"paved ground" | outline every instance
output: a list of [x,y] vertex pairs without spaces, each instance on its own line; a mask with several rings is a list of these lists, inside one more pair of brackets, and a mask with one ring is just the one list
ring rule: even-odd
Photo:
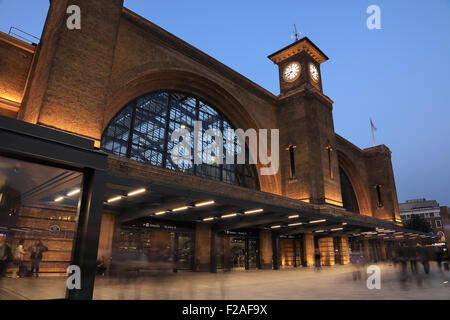
[[[430,275],[424,274],[422,266],[419,264],[419,276],[415,277],[409,272],[407,280],[403,282],[399,281],[400,270],[390,265],[379,265],[381,269],[381,290],[369,290],[366,285],[367,276],[363,270],[361,280],[353,280],[353,273],[356,269],[352,266],[340,266],[326,267],[319,271],[308,268],[287,269],[275,271],[270,270],[236,271],[216,274],[183,272],[154,274],[143,276],[132,276],[126,279],[120,279],[108,277],[97,277],[94,295],[96,299],[124,299],[128,300],[143,299],[174,299],[191,300],[202,299],[221,300],[225,299],[240,300],[263,300],[267,299],[284,300],[319,299],[450,299],[450,271],[440,272],[434,264]],[[63,298],[65,294],[65,279],[59,278],[36,278],[16,279],[0,279],[0,299],[32,299]]]

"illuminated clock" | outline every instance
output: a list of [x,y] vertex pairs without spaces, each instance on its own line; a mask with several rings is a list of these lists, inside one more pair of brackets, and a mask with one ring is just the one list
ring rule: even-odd
[[310,75],[311,73],[311,78],[316,82],[318,82],[320,77],[318,68],[312,63],[310,63],[309,67]]
[[292,62],[286,66],[283,72],[283,79],[287,82],[292,82],[299,78],[301,71],[301,67],[300,63],[296,62]]

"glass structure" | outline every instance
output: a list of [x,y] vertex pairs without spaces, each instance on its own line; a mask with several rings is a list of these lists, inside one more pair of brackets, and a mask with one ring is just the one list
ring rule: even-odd
[[[248,163],[249,153],[246,146],[246,164],[226,164],[226,157],[227,151],[235,151],[234,154],[239,153],[241,147],[236,137],[226,137],[228,130],[235,129],[222,113],[201,99],[181,92],[161,91],[144,95],[127,104],[112,120],[104,132],[102,139],[102,150],[108,153],[146,163],[151,165],[165,168],[252,189],[259,189],[259,184],[255,166]],[[217,136],[210,134],[204,134],[211,129],[222,132],[223,146],[223,152],[218,152],[214,147],[212,152],[205,152],[201,154],[203,164],[194,164],[194,125],[195,121],[201,121],[203,137],[198,146],[199,150],[204,150],[215,143],[220,146]],[[174,146],[179,143],[177,139],[174,143],[171,138],[174,130],[186,129],[190,133],[191,159],[174,162],[172,158],[172,150],[177,150]],[[184,151],[183,147],[178,147],[178,154],[189,154]],[[223,161],[218,161],[217,157],[223,157]],[[234,141],[231,145],[226,140]]]

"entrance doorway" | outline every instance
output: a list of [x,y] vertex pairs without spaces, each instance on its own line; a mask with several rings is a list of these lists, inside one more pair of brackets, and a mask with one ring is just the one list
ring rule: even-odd
[[279,266],[283,268],[292,267],[297,267],[302,265],[302,240],[293,238],[286,239],[280,238],[278,243],[279,251]]
[[255,269],[259,268],[259,242],[257,238],[245,236],[230,236],[224,237],[224,241],[228,243],[224,247],[229,247],[229,252],[224,254],[224,257],[228,257],[231,268],[235,270],[246,270]]

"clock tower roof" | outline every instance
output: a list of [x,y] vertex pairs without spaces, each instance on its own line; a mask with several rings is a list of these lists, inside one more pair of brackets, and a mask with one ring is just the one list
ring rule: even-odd
[[290,57],[295,55],[303,51],[309,54],[317,63],[321,64],[329,59],[309,38],[305,37],[297,41],[268,56],[268,58],[274,62],[274,63],[278,64],[283,61]]

